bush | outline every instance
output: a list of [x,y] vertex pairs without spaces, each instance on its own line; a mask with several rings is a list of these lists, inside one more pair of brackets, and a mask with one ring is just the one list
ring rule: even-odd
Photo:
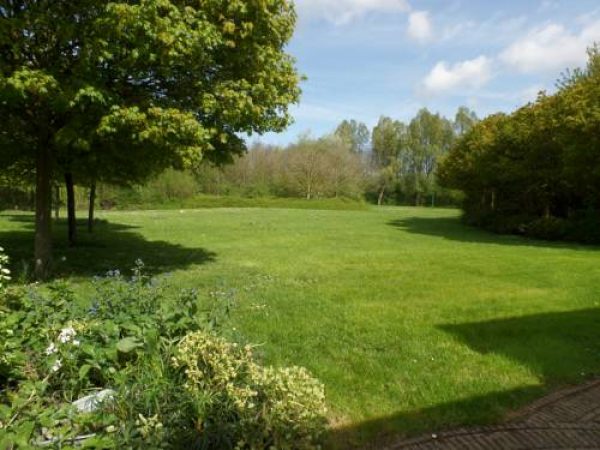
[[584,211],[575,212],[569,219],[569,224],[567,238],[569,240],[590,244],[600,244],[600,213],[593,210]]
[[7,282],[11,280],[10,274],[10,270],[8,268],[9,259],[4,253],[4,249],[0,246],[0,292],[4,290]]
[[[265,369],[252,359],[249,349],[217,337],[231,305],[221,299],[201,300],[195,290],[180,291],[174,298],[165,296],[167,290],[158,280],[144,275],[142,262],[138,261],[131,277],[123,277],[118,270],[93,280],[91,293],[84,297],[76,296],[65,283],[12,287],[0,296],[0,449],[13,449],[43,445],[47,448],[70,448],[78,442],[89,448],[172,448],[259,449],[275,445],[279,448],[316,448],[324,424],[323,387],[303,369]],[[94,410],[86,413],[76,411],[73,401],[102,390],[111,394]]]
[[568,220],[552,217],[547,218],[540,218],[529,223],[526,228],[525,234],[530,237],[546,240],[562,240],[567,236],[568,230]]
[[185,337],[179,345],[174,361],[175,365],[184,369],[187,378],[186,388],[203,406],[199,423],[203,430],[201,440],[205,448],[298,449],[316,449],[325,428],[324,386],[313,378],[305,369],[296,367],[283,369],[259,366],[253,359],[251,346],[242,347],[205,332],[196,332]]

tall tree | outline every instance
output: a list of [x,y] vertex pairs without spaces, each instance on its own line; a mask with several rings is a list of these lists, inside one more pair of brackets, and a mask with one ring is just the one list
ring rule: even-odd
[[411,121],[408,128],[408,145],[410,153],[411,180],[413,184],[415,204],[420,206],[423,201],[423,196],[427,194],[432,195],[432,201],[435,194],[435,172],[437,160],[450,149],[454,139],[454,135],[452,123],[438,114],[434,114],[426,109],[421,109]]
[[479,121],[479,120],[475,112],[471,111],[468,107],[464,106],[460,106],[455,116],[454,123],[454,127],[455,133],[459,136],[461,136],[472,129]]
[[[259,133],[281,130],[289,123],[288,105],[299,99],[298,77],[292,58],[283,51],[293,32],[296,17],[291,0],[216,0],[194,3],[183,0],[91,1],[24,0],[5,2],[0,7],[0,122],[1,168],[23,166],[35,171],[36,195],[36,228],[35,249],[36,275],[44,277],[51,262],[51,181],[58,171],[76,176],[81,171],[81,179],[143,180],[169,166],[182,167],[198,164],[203,155],[214,161],[226,161],[246,149],[239,133]],[[86,172],[81,167],[94,168]]]
[[385,194],[394,182],[401,168],[401,158],[399,157],[405,142],[406,130],[406,125],[399,121],[395,121],[388,117],[381,117],[372,132],[372,148],[373,164],[375,168],[378,188],[378,205],[382,205],[384,200]]
[[600,140],[598,133],[600,123],[600,53],[597,46],[590,48],[588,67],[573,72],[559,82],[559,90],[553,95],[539,94],[535,102],[529,103],[509,115],[499,114],[491,116],[477,124],[460,138],[440,167],[439,174],[441,182],[447,187],[461,189],[465,195],[464,210],[466,219],[472,223],[502,232],[525,233],[532,236],[553,239],[564,238],[600,242],[600,212]]
[[288,163],[289,177],[299,193],[309,200],[319,197],[325,189],[326,181],[328,176],[326,164],[326,146],[324,146],[322,141],[312,139],[308,136],[304,136],[300,138],[298,143],[288,148]]
[[366,125],[353,119],[349,121],[347,120],[342,121],[335,130],[335,135],[343,141],[354,153],[362,153],[367,151],[370,138],[370,131]]

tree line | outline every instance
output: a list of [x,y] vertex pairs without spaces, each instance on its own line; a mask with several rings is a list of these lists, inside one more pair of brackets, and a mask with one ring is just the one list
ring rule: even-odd
[[[344,198],[381,204],[428,205],[457,205],[460,200],[459,193],[440,186],[436,179],[436,169],[438,161],[460,135],[470,129],[478,120],[475,114],[466,107],[461,107],[452,120],[424,109],[406,124],[388,117],[381,117],[373,129],[356,120],[344,120],[332,132],[321,137],[313,137],[308,133],[300,136],[296,141],[286,146],[277,146],[254,142],[244,154],[234,157],[230,164],[222,165],[207,163],[186,171],[167,170],[143,184],[130,187],[120,187],[103,183],[99,184],[97,194],[100,205],[107,208],[134,205],[169,203],[192,198],[198,193],[221,196],[299,198],[307,199]],[[80,188],[77,196],[80,202],[88,201]]]
[[567,72],[557,83],[557,92],[552,95],[541,92],[537,100],[522,107],[511,114],[495,114],[480,122],[459,139],[439,167],[438,176],[442,186],[461,190],[465,195],[463,208],[467,222],[499,232],[524,234],[545,239],[567,239],[600,243],[600,52],[597,45],[590,49],[588,63],[584,69]]
[[339,197],[364,198],[377,203],[421,205],[441,203],[450,204],[457,202],[457,193],[442,187],[437,182],[435,172],[439,158],[446,154],[456,139],[475,125],[478,121],[476,114],[465,107],[460,107],[452,121],[426,109],[421,110],[407,123],[382,116],[371,130],[366,124],[353,120],[343,120],[332,134],[316,139],[304,136],[285,148],[256,144],[248,153],[237,158],[232,165],[216,171],[207,166],[201,176],[203,192],[218,194],[237,193],[254,195],[297,196],[308,198],[327,197]]
[[[408,124],[383,116],[371,130],[366,124],[355,120],[344,120],[332,132],[321,137],[314,137],[306,133],[287,146],[268,145],[258,142],[249,146],[248,151],[233,157],[230,164],[219,164],[210,160],[186,170],[169,168],[141,183],[128,184],[100,181],[91,186],[82,184],[69,193],[64,183],[54,182],[53,202],[56,207],[63,205],[65,197],[72,204],[89,205],[88,229],[93,225],[93,205],[97,202],[102,208],[123,207],[147,204],[155,205],[189,199],[198,194],[225,196],[303,198],[307,200],[329,198],[343,198],[383,204],[430,205],[456,205],[459,200],[457,192],[438,186],[435,171],[439,158],[445,154],[457,137],[469,130],[478,120],[475,114],[466,107],[460,107],[452,121],[423,108]],[[22,186],[7,185],[0,182],[0,191],[3,195],[0,207],[27,207],[33,204],[33,196]]]

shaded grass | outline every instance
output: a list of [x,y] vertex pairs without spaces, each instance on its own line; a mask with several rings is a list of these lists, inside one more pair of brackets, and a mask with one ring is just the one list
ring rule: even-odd
[[[596,248],[533,241],[511,236],[499,236],[463,226],[455,210],[430,210],[410,208],[373,208],[363,211],[328,211],[281,209],[213,209],[186,211],[102,212],[99,217],[108,221],[91,238],[86,236],[81,249],[68,250],[60,240],[56,253],[69,252],[61,272],[81,286],[94,270],[129,266],[139,256],[160,272],[169,271],[176,286],[190,286],[231,297],[236,303],[232,325],[251,341],[261,344],[258,350],[270,364],[307,366],[326,384],[332,423],[331,446],[343,448],[371,442],[374,449],[390,437],[497,420],[505,413],[562,384],[578,382],[600,372],[600,263],[600,254]],[[32,239],[29,219],[0,216],[0,242],[16,260],[28,254]],[[63,235],[62,225],[55,231]]]

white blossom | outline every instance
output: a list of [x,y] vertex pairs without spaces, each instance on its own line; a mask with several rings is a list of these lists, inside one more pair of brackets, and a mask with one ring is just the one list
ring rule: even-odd
[[50,343],[50,345],[46,348],[45,353],[47,355],[51,355],[57,352],[57,348],[55,344],[54,343]]
[[57,372],[62,366],[62,361],[59,359],[57,359],[51,368],[52,373],[53,372]]
[[59,342],[63,343],[67,343],[71,341],[76,334],[76,332],[73,327],[68,327],[63,329],[62,329],[60,333],[58,338]]

